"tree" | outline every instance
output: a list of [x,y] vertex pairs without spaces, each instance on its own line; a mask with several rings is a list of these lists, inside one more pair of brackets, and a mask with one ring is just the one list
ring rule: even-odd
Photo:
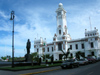
[[80,52],[77,52],[76,54],[76,58],[79,59],[80,59]]
[[41,65],[41,58],[39,58],[39,65]]
[[5,55],[5,57],[2,56],[1,58],[4,60],[8,59],[7,58]]
[[50,59],[50,55],[48,54],[46,54],[46,58]]
[[54,58],[52,54],[51,59],[51,63],[53,63],[53,60]]
[[41,57],[43,58],[43,61],[45,61],[46,54],[45,56],[44,53]]
[[60,50],[64,53],[62,54],[66,56],[67,59],[68,57],[69,53],[70,55],[70,50],[69,52],[70,48],[69,47],[66,53],[62,50]]
[[85,58],[85,53],[80,51],[79,50],[76,54],[76,58],[80,59],[80,56],[84,58]]
[[38,54],[37,52],[33,52],[35,53],[31,53],[32,65],[33,67],[33,61],[37,61],[38,63],[39,59]]

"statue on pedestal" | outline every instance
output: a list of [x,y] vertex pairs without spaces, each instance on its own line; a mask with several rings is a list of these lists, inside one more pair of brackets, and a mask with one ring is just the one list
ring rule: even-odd
[[26,47],[27,51],[27,54],[30,54],[31,43],[29,39],[28,39]]
[[27,62],[31,62],[32,61],[30,52],[31,44],[30,40],[28,39],[27,43],[26,44],[27,54],[25,56],[25,61]]

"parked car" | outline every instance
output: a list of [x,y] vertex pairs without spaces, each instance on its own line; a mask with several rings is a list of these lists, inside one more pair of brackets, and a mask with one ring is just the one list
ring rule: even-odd
[[67,60],[62,63],[61,66],[62,69],[70,67],[72,68],[77,67],[79,67],[79,62],[75,61],[77,60],[72,59],[71,60]]
[[99,58],[98,56],[97,61],[100,61],[100,57]]
[[91,57],[97,62],[99,60],[94,56]]
[[88,60],[86,59],[80,59],[78,60],[79,64],[80,65],[84,65],[88,64]]
[[87,59],[89,62],[90,63],[95,63],[97,60],[92,57],[87,57]]

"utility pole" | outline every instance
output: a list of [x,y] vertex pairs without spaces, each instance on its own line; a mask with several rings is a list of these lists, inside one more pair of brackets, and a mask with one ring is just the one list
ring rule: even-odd
[[14,19],[15,15],[14,17],[14,11],[11,11],[11,16],[10,20],[13,20],[13,24],[12,31],[12,69],[14,66]]

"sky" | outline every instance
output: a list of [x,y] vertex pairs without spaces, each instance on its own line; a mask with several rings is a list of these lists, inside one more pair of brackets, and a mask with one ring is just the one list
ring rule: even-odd
[[14,43],[14,56],[17,57],[23,57],[26,53],[26,43],[29,38],[31,42],[31,53],[34,52],[34,40],[35,38],[38,39],[41,37],[44,39],[45,37],[48,43],[49,43],[53,41],[53,37],[56,32],[57,23],[56,22],[56,12],[55,12],[58,7],[59,3],[61,3],[63,4],[63,8],[67,11],[66,16],[67,20],[67,24],[68,32],[71,36],[72,39],[84,38],[85,37],[84,32],[85,34],[85,29],[90,30],[90,25],[89,16],[91,21],[92,30],[96,27],[100,34],[100,0],[0,0],[0,57],[3,56],[9,55],[12,56],[12,26],[13,22],[10,19],[11,15],[10,15],[12,10],[15,11],[14,28],[15,28]]

